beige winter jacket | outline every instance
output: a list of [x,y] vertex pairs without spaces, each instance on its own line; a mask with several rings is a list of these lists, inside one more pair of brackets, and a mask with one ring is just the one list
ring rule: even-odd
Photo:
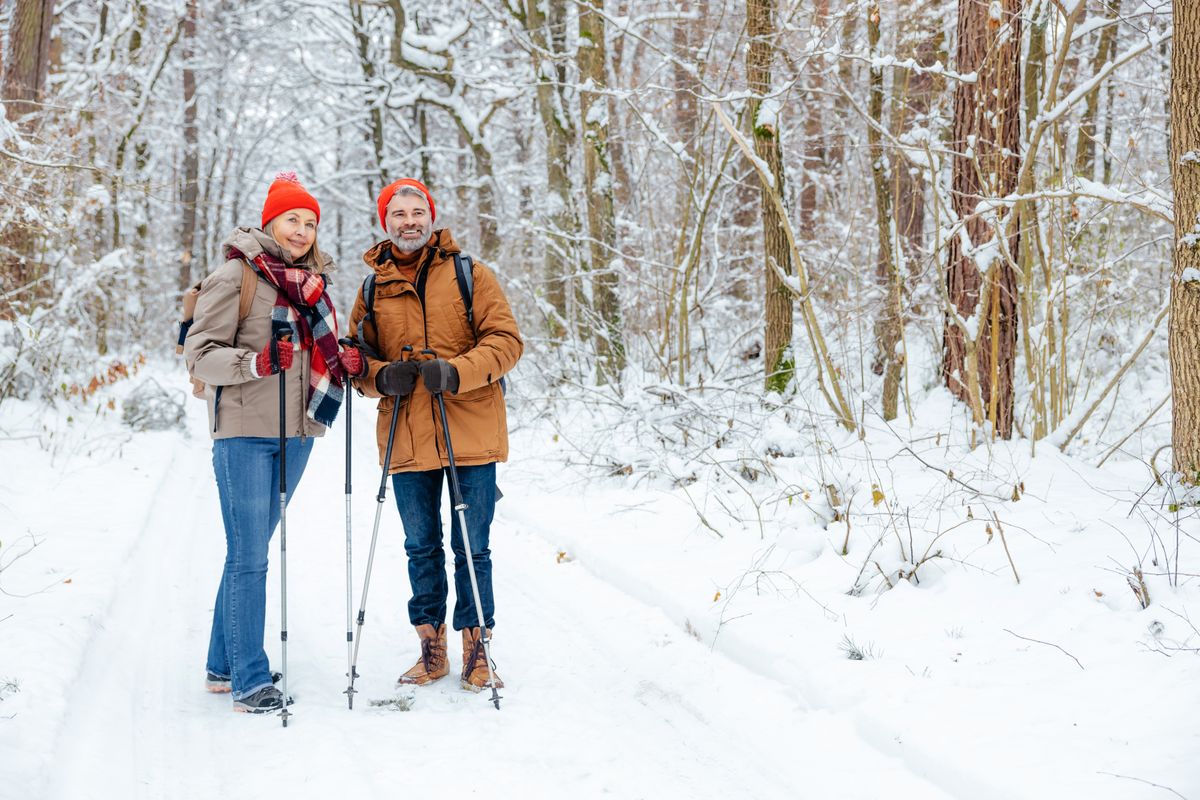
[[[279,437],[279,375],[255,378],[250,365],[271,339],[271,315],[278,291],[261,277],[248,316],[239,322],[239,294],[244,271],[241,260],[230,258],[230,250],[235,248],[251,260],[265,251],[292,266],[291,256],[268,234],[257,228],[237,228],[222,246],[227,260],[203,281],[193,317],[193,324],[184,343],[184,357],[191,375],[207,384],[210,435],[215,439],[235,437]],[[296,350],[293,366],[285,372],[286,436],[321,436],[326,429],[306,414],[310,369],[310,350]],[[327,273],[333,270],[333,261],[326,256],[317,271]]]

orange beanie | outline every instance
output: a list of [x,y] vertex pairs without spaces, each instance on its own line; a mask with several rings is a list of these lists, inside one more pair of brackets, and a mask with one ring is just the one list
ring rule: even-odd
[[386,232],[387,231],[386,218],[387,207],[397,190],[404,185],[417,189],[425,196],[430,210],[431,222],[436,221],[436,209],[430,192],[426,186],[418,180],[410,178],[402,178],[384,187],[377,199],[377,205],[380,222]]
[[291,209],[302,208],[310,210],[317,216],[318,224],[320,217],[320,207],[315,198],[304,189],[294,172],[280,172],[269,187],[262,211],[262,225],[264,229],[271,219]]

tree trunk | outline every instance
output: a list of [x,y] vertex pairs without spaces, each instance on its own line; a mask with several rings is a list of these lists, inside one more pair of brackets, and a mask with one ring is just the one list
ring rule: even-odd
[[604,15],[604,0],[592,0],[594,10],[581,8],[579,14],[579,39],[578,62],[582,86],[580,94],[581,112],[584,128],[584,174],[589,236],[590,240],[588,266],[592,283],[592,302],[597,324],[593,326],[598,363],[598,377],[602,383],[618,383],[626,362],[620,305],[617,290],[620,260],[617,245],[613,196],[613,182],[608,150],[609,109]]
[[1170,299],[1169,350],[1173,406],[1172,433],[1173,467],[1187,484],[1200,484],[1200,322],[1200,232],[1196,221],[1200,216],[1200,58],[1200,6],[1190,0],[1175,0],[1170,96],[1171,112],[1170,162],[1175,201],[1174,268]]
[[[381,104],[369,98],[368,108],[369,126],[369,142],[374,158],[374,175],[368,175],[366,179],[366,188],[370,201],[374,201],[380,190],[390,182],[390,177],[384,161],[385,157],[384,147],[385,143],[384,122]],[[369,87],[376,84],[377,69],[370,47],[370,38],[363,14],[362,3],[355,0],[349,0],[350,12],[357,55],[364,81]]]
[[[1111,77],[1107,82],[1097,83],[1087,95],[1085,109],[1078,130],[1074,169],[1075,175],[1090,180],[1094,180],[1096,141],[1096,119],[1099,105],[1101,85],[1111,82]],[[1110,24],[1101,29],[1095,55],[1092,61],[1091,74],[1098,73],[1112,57],[1115,50],[1118,28],[1117,24]],[[1117,20],[1120,12],[1120,0],[1104,0],[1105,18],[1113,23]]]
[[[777,208],[770,196],[772,186],[761,185],[760,200],[764,242],[765,305],[764,360],[764,385],[767,390],[782,391],[794,377],[795,363],[791,350],[793,317],[792,295],[779,276],[779,272],[789,276],[793,274],[790,250]],[[765,163],[780,197],[785,198],[782,165],[783,154],[779,136],[780,103],[773,99],[769,102],[768,113],[762,114],[763,100],[771,93],[771,71],[775,53],[775,0],[747,0],[747,30],[750,43],[746,58],[747,81],[750,94],[748,113],[756,155]]]
[[565,333],[569,318],[568,300],[576,262],[574,242],[579,228],[572,202],[569,169],[574,132],[564,99],[565,67],[561,59],[566,46],[566,9],[564,0],[526,0],[526,25],[536,46],[532,57],[537,81],[537,106],[545,134],[547,194],[542,224],[545,229],[544,271],[545,295],[556,316],[548,321],[552,339],[558,339]]
[[[921,274],[921,260],[924,255],[925,190],[926,180],[920,169],[927,165],[904,161],[895,164],[892,178],[895,200],[895,217],[903,260],[911,277]],[[926,120],[944,89],[944,79],[929,71],[898,68],[894,72],[892,131],[905,132],[917,120]],[[910,14],[907,10],[901,14],[899,21],[902,40],[896,56],[903,59],[912,59],[921,66],[928,67],[941,62],[945,45],[945,33],[940,19],[933,13],[936,9],[926,3]],[[920,314],[920,309],[914,307],[913,314]]]
[[872,124],[868,125],[867,136],[876,202],[878,237],[878,271],[885,289],[885,299],[874,326],[876,349],[875,372],[884,376],[882,391],[882,411],[885,422],[897,417],[899,388],[904,354],[899,351],[904,316],[902,307],[903,279],[897,260],[898,254],[895,247],[896,227],[892,212],[890,162],[882,143],[884,92],[883,66],[876,66],[880,37],[881,12],[877,2],[872,2],[867,9],[869,54],[871,58],[868,111]]
[[197,202],[199,191],[199,133],[197,123],[196,77],[193,63],[197,56],[196,40],[198,8],[198,0],[188,0],[183,32],[185,64],[182,73],[183,103],[183,129],[184,147],[182,168],[183,176],[181,191],[182,216],[179,287],[185,290],[192,282],[192,265],[196,259]]
[[[472,108],[468,110],[458,103],[439,97],[430,97],[426,100],[444,109],[458,128],[462,140],[471,151],[475,164],[474,174],[480,179],[474,187],[474,197],[480,229],[479,256],[486,261],[493,261],[500,248],[495,198],[495,181],[491,153],[484,141],[484,129],[492,113],[500,106],[491,104],[481,109]],[[389,57],[392,64],[421,77],[438,83],[447,90],[447,97],[461,99],[467,83],[465,79],[453,70],[453,50],[443,57],[447,59],[446,67],[436,67],[410,60],[404,55],[402,43],[407,23],[407,15],[402,0],[386,0],[386,5],[393,11],[393,26]],[[377,152],[382,170],[382,132]],[[352,6],[360,4],[352,0]]]
[[[824,118],[822,112],[826,65],[824,57],[819,52],[811,55],[811,69],[807,71],[806,80],[808,90],[804,107],[804,152],[798,196],[798,234],[803,241],[813,241],[816,237],[816,214],[818,199],[817,175],[826,162],[826,138],[829,132],[824,129]],[[823,30],[829,21],[829,0],[815,0],[811,28],[814,32]]]
[[[975,213],[980,200],[1008,195],[1015,189],[1019,165],[1021,0],[1004,0],[996,4],[981,0],[959,0],[957,72],[978,74],[975,83],[959,82],[955,91],[952,149],[955,153],[952,172],[953,210],[964,225],[973,249],[994,241],[982,266],[971,253],[963,252],[961,236],[950,239],[946,282],[948,299],[961,318],[976,319],[977,338],[973,341],[948,311],[944,323],[943,375],[952,394],[971,405],[977,422],[986,414],[994,435],[1011,438],[1013,415],[1013,369],[1016,351],[1018,283],[1009,254],[1018,253],[1019,230],[1002,208],[994,213],[1003,230],[997,231],[991,218]],[[1007,234],[1007,254],[995,238]],[[998,4],[1001,18],[994,20],[989,12]]]
[[36,110],[43,98],[50,62],[50,47],[54,0],[16,0],[11,19],[3,78],[3,96],[6,102],[9,120],[13,121]]

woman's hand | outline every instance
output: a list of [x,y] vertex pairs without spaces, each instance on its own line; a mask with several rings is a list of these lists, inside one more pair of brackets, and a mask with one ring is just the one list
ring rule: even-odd
[[353,378],[360,378],[367,374],[368,370],[368,365],[359,348],[351,346],[345,346],[338,354],[339,361],[347,376]]
[[281,341],[268,343],[261,352],[257,355],[252,363],[252,369],[256,377],[264,377],[275,374],[288,369],[292,366],[294,358],[294,350],[291,341]]

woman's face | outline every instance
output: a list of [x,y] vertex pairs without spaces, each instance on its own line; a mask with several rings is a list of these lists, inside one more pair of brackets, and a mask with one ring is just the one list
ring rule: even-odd
[[289,210],[275,217],[269,224],[271,234],[275,241],[290,254],[293,262],[298,261],[306,255],[315,241],[317,226],[317,218],[315,213],[308,209],[301,208]]

